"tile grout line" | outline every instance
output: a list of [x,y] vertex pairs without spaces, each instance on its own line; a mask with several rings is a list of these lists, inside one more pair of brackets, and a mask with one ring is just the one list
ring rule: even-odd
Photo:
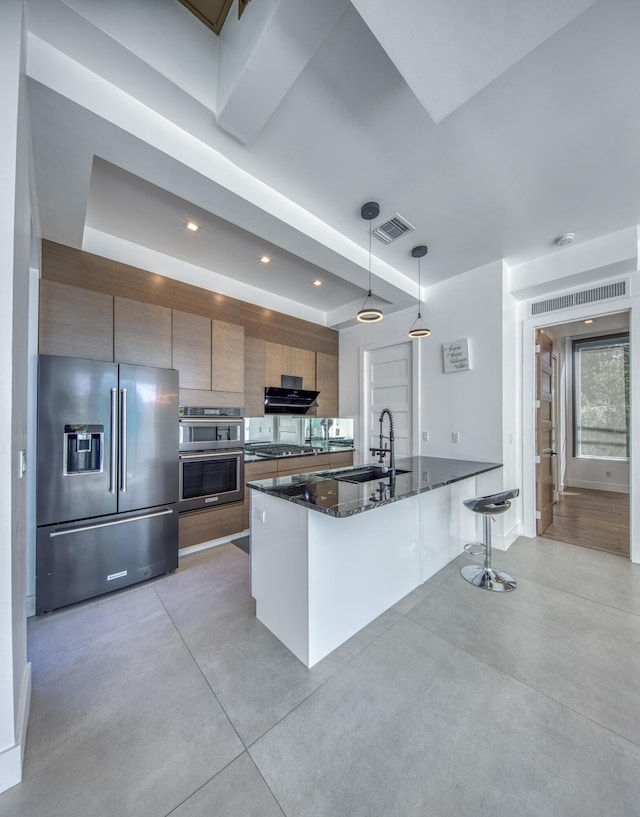
[[[520,579],[524,581],[529,582],[556,592],[563,593],[569,596],[589,602],[607,609],[614,610],[620,613],[630,615],[636,617],[640,617],[640,612],[637,612],[600,601],[570,590],[552,585],[528,576],[515,576],[516,581]],[[478,564],[469,559],[468,564]]]
[[[248,751],[260,740],[266,736],[272,730],[281,723],[318,692],[341,671],[350,665],[355,659],[359,657],[368,649],[387,633],[389,629],[397,623],[398,619],[389,624],[382,632],[371,641],[365,645],[349,659],[345,663],[339,667],[318,686],[302,699],[288,712],[280,718],[261,734],[250,743],[247,747]],[[398,615],[403,616],[399,612]]]
[[473,653],[422,623],[403,615],[406,620],[418,626],[458,651],[490,667],[504,676],[529,689],[535,693],[553,702],[579,717],[584,719],[605,730],[633,746],[640,748],[640,743],[618,732],[612,728],[577,710],[571,706],[547,693],[491,662]]
[[[167,616],[197,668],[228,721],[243,747],[243,751],[230,760],[226,765],[210,778],[197,788],[186,798],[173,809],[167,813],[166,817],[173,813],[182,805],[205,786],[217,777],[220,773],[226,769],[240,757],[246,753],[254,767],[260,776],[264,783],[284,817],[287,817],[286,813],[275,794],[270,787],[249,751],[247,746],[235,727],[233,722],[215,692],[211,684],[202,670],[199,664],[185,640],[163,601],[154,588],[154,591]],[[257,741],[253,741],[251,745]]]
[[210,690],[215,700],[220,707],[237,737],[245,750],[248,748],[240,736],[226,710],[220,701],[214,690],[180,631],[159,595],[156,594],[168,618],[175,630],[207,686]]

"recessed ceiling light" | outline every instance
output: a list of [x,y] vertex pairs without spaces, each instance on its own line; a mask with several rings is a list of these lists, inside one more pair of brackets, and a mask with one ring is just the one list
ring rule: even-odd
[[560,247],[568,245],[572,243],[575,239],[575,233],[571,232],[567,232],[556,237],[553,241],[553,245]]
[[313,286],[317,287],[321,287],[323,284],[323,282],[321,280],[317,279],[312,282]]
[[200,227],[196,223],[189,221],[187,222],[186,223],[186,229],[190,231],[195,232],[199,231]]
[[594,319],[587,319],[583,321],[585,322],[583,323],[587,324],[591,324],[595,322]]
[[268,264],[270,263],[272,259],[268,256],[265,255],[261,256],[260,261],[263,264]]

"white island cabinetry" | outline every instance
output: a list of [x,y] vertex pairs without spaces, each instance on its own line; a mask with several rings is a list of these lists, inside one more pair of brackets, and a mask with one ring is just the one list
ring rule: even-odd
[[[463,507],[463,499],[497,490],[503,472],[493,463],[493,469],[434,488],[415,492],[416,479],[397,485],[400,496],[374,503],[367,494],[379,483],[352,486],[334,480],[331,473],[313,475],[315,482],[286,483],[282,480],[264,480],[274,491],[251,488],[251,577],[257,617],[308,667],[312,666],[459,555],[465,543],[476,539],[476,517]],[[284,492],[306,484],[312,486],[311,506],[302,495],[292,500]]]

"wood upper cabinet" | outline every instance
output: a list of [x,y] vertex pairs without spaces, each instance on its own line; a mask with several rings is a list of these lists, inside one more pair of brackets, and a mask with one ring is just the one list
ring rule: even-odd
[[339,404],[338,397],[338,357],[334,355],[316,352],[316,388],[319,392],[317,403],[316,415],[320,417],[337,417]]
[[234,392],[241,393],[245,391],[244,358],[245,354],[245,346],[244,327],[213,319],[212,324],[212,356],[211,387],[213,391]]
[[303,378],[303,389],[314,390],[316,381],[316,368],[315,353],[308,350],[269,342],[265,342],[265,386],[280,386],[282,374]]
[[114,301],[114,359],[119,362],[164,368],[170,368],[172,364],[172,321],[171,310],[165,307],[115,296]]
[[179,380],[180,388],[186,389],[211,390],[211,373],[212,369],[211,350],[212,346],[211,337],[211,320],[208,318],[172,309],[173,338],[172,343],[172,367],[179,370]]
[[245,341],[244,393],[245,397],[245,416],[250,417],[264,416],[265,359],[265,341],[248,336]]
[[113,361],[113,296],[43,279],[40,283],[39,328],[39,353],[108,361]]

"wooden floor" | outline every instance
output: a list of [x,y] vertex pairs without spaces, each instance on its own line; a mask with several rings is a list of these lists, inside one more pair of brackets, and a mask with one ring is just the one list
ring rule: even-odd
[[629,494],[573,488],[568,488],[560,497],[553,510],[553,522],[542,535],[547,538],[558,540],[585,547],[604,551],[629,558],[630,552],[629,517]]

